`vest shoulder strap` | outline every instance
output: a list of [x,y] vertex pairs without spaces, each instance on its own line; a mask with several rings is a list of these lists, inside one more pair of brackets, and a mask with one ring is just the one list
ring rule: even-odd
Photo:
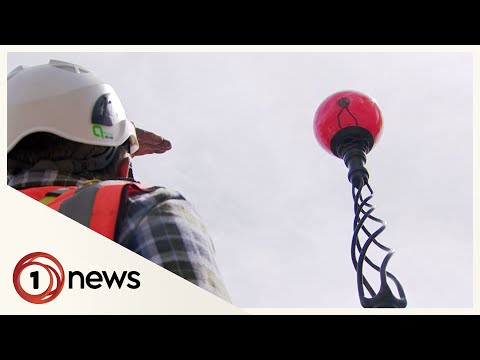
[[110,180],[82,186],[45,186],[25,189],[21,189],[20,191],[36,200],[41,201],[46,205],[55,210],[67,216],[81,224],[114,241],[116,227],[123,200],[128,196],[135,193],[148,192],[157,188],[155,187],[150,187],[134,182],[119,180]]
[[58,207],[62,201],[69,197],[73,195],[78,186],[41,186],[39,187],[35,187],[18,190],[27,195],[35,200],[39,201],[48,206],[58,211]]

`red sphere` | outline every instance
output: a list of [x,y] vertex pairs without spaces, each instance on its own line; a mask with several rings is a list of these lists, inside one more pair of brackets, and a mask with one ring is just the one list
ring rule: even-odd
[[355,91],[340,91],[329,96],[322,102],[315,113],[314,122],[314,130],[315,136],[319,144],[328,152],[334,156],[331,147],[331,141],[335,134],[344,128],[357,126],[368,130],[373,137],[375,144],[381,136],[383,123],[381,111],[374,99],[362,93]]

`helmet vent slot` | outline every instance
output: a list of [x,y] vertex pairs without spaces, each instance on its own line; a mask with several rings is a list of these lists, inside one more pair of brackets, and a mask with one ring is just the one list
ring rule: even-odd
[[7,82],[10,79],[22,70],[25,68],[23,66],[19,66],[17,67],[10,72],[7,77]]
[[75,66],[67,65],[54,65],[56,68],[60,69],[74,73],[78,73],[77,68],[73,67]]

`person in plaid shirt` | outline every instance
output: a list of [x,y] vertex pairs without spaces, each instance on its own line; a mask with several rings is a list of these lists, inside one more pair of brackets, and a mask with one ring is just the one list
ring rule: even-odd
[[[190,202],[180,193],[158,186],[148,187],[134,179],[131,161],[133,157],[150,154],[161,154],[171,149],[171,142],[151,132],[137,128],[126,117],[125,112],[114,90],[100,78],[84,67],[52,59],[48,64],[29,67],[19,66],[8,75],[8,127],[7,184],[107,237],[134,252],[227,301],[231,301],[215,260],[215,249],[211,238],[201,219]],[[114,195],[105,196],[105,189],[118,189]],[[98,220],[98,214],[113,214],[110,221],[107,216]]]

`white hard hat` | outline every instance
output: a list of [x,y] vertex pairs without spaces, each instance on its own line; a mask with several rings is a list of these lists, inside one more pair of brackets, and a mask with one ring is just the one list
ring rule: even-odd
[[8,130],[7,137],[8,153],[23,137],[36,132],[48,132],[69,140],[86,144],[116,147],[130,139],[130,152],[134,153],[139,147],[135,127],[132,122],[127,119],[125,111],[117,95],[112,87],[90,71],[81,66],[57,60],[51,60],[48,64],[27,67],[19,66],[9,73],[7,83],[7,101],[8,105],[7,126]]

